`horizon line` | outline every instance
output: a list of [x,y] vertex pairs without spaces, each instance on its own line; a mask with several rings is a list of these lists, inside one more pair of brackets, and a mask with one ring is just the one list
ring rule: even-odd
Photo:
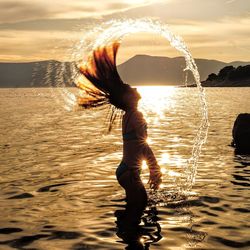
[[[0,59],[0,63],[13,63],[17,64],[28,63],[35,63],[46,62],[53,61],[61,63],[72,63],[75,61],[66,61],[54,59],[48,59],[44,60],[24,61],[7,61],[3,60],[2,62]],[[145,54],[137,54],[120,64],[118,66],[123,64],[134,58],[138,56],[143,56],[159,58],[167,58],[171,59],[182,58],[186,58],[183,56],[170,57],[166,56],[157,56]],[[217,59],[199,58],[194,58],[194,60],[201,60],[216,61],[224,63],[233,63],[237,62],[250,63],[250,61],[244,61],[240,60],[228,61],[230,62],[222,61]]]

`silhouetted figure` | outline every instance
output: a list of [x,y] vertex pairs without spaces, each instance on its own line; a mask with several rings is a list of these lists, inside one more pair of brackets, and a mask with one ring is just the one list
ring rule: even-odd
[[116,171],[116,176],[119,183],[125,190],[127,204],[126,211],[123,215],[123,220],[132,228],[140,223],[140,217],[147,204],[147,194],[144,186],[141,180],[140,175],[142,160],[146,160],[150,173],[149,183],[151,188],[157,189],[161,182],[161,171],[156,159],[151,149],[146,141],[147,137],[147,124],[141,112],[137,110],[138,102],[141,97],[136,88],[132,88],[130,85],[123,83],[117,71],[116,64],[116,56],[120,43],[114,42],[110,45],[102,46],[95,48],[89,57],[87,62],[79,67],[80,73],[86,77],[88,81],[80,76],[76,85],[83,90],[85,95],[80,97],[78,101],[79,105],[85,108],[98,107],[111,104],[111,109],[109,131],[111,131],[113,123],[118,116],[117,111],[119,110],[123,112],[122,123],[123,145],[123,158]]
[[246,113],[242,113],[238,115],[234,123],[233,129],[232,132],[233,140],[231,145],[235,147],[235,153],[238,154],[250,154],[250,114]]
[[116,64],[116,56],[120,43],[114,42],[110,45],[95,48],[89,57],[87,63],[79,67],[80,71],[88,80],[80,78],[76,84],[80,88],[85,91],[85,96],[79,98],[79,105],[86,108],[97,107],[109,104],[113,105],[111,110],[109,131],[111,130],[112,124],[117,116],[115,110],[121,110],[124,114],[122,120],[123,146],[123,158],[116,172],[117,178],[121,186],[125,189],[126,193],[127,202],[140,205],[145,208],[147,200],[147,195],[143,184],[140,178],[140,171],[143,158],[147,161],[150,171],[150,177],[149,182],[152,189],[157,189],[161,181],[161,173],[155,157],[151,149],[146,141],[147,137],[147,125],[142,114],[137,108],[138,102],[141,97],[136,88],[132,88],[130,85],[123,83],[117,71]]

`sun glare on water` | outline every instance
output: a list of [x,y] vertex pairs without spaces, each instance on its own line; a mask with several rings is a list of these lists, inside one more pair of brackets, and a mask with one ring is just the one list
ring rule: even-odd
[[165,110],[172,106],[174,104],[174,100],[173,98],[176,91],[176,88],[172,86],[140,86],[136,88],[142,97],[139,104],[140,111],[141,110],[145,115],[147,119],[147,113],[153,113],[157,114],[159,118],[164,118],[164,114]]

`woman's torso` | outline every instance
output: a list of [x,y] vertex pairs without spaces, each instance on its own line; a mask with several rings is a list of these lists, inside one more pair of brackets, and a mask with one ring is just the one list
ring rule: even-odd
[[147,125],[145,120],[143,117],[142,113],[137,110],[130,110],[132,111],[127,111],[123,117],[122,122],[123,145],[123,159],[122,161],[128,166],[132,168],[139,168],[141,165],[143,157],[143,146],[147,137],[147,129],[146,131]]

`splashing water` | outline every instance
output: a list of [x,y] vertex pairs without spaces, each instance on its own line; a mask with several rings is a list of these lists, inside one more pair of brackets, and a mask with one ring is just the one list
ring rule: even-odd
[[[209,123],[208,122],[208,117],[207,106],[205,96],[205,92],[201,85],[199,72],[194,60],[183,39],[179,36],[174,34],[167,25],[163,24],[158,21],[153,21],[149,19],[128,19],[124,20],[112,20],[94,28],[90,31],[84,34],[80,42],[69,50],[69,55],[70,53],[73,62],[81,63],[85,61],[90,52],[95,48],[99,46],[108,44],[114,41],[121,41],[125,36],[141,32],[145,32],[159,35],[167,39],[172,47],[181,52],[185,58],[186,66],[185,71],[190,70],[193,74],[199,95],[201,111],[201,122],[196,136],[194,142],[191,157],[186,163],[185,169],[182,174],[184,181],[179,188],[179,192],[186,192],[190,190],[195,182],[195,180],[197,169],[197,161],[198,161],[202,146],[206,141]],[[75,79],[79,76],[76,63],[66,64],[66,63],[61,66],[60,72],[56,75],[54,80],[58,82],[57,86],[62,87],[61,94],[68,110],[72,110],[76,103],[77,90],[75,89],[70,91],[63,87],[66,87],[65,82],[73,83]],[[161,198],[164,194],[164,189],[158,193],[161,193]],[[48,71],[48,76],[51,77],[50,71]],[[67,71],[67,74],[62,73]]]

